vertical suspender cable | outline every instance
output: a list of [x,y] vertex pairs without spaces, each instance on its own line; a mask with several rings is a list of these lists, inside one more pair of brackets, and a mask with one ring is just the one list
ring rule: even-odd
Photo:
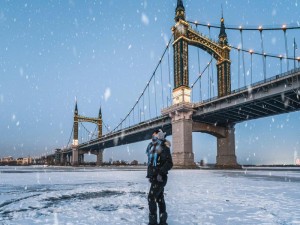
[[128,117],[129,121],[129,128],[130,126],[130,113]]
[[155,104],[156,116],[157,118],[157,106],[156,93],[156,82],[155,75],[157,74],[154,74],[154,78],[153,82],[155,97]]
[[145,91],[143,94],[143,112],[144,122],[145,120],[145,106],[144,99]]
[[133,114],[133,126],[135,122],[135,117],[134,119],[135,115],[134,111],[135,107],[133,107],[133,112],[132,110]]
[[287,28],[283,27],[284,36],[285,42],[286,57],[287,63],[287,72],[289,69],[289,60],[287,59],[288,57],[288,53],[287,40],[286,29]]
[[160,63],[161,77],[161,87],[162,91],[161,89],[162,95],[162,105],[164,109],[164,100],[163,85],[163,77],[162,64],[162,60]]
[[[197,48],[198,65],[198,72],[199,76],[201,72],[200,64],[200,61],[199,48]],[[199,81],[199,85],[200,91],[199,89],[200,97],[200,102],[202,102],[202,92],[201,81],[201,77],[200,75]],[[199,34],[199,32],[196,24],[196,29]]]
[[[213,71],[214,73],[213,67],[212,65],[211,68],[211,85],[212,95],[214,98],[214,74]],[[213,58],[213,56],[211,56],[211,61]]]
[[295,36],[294,38],[293,46],[294,54],[294,61],[293,59],[294,63],[294,70],[296,67],[296,52],[297,46],[295,40]]
[[238,47],[238,90],[240,87],[240,50]]
[[[210,97],[212,97],[211,94],[212,91],[214,97],[215,94],[214,91],[214,84],[213,86],[214,82],[214,69],[212,65],[211,68],[211,77],[209,78],[210,82],[209,80],[210,88]],[[210,28],[210,26],[208,26],[208,31],[209,39],[211,39]],[[212,57],[212,53],[210,56],[210,60],[212,61],[213,55]]]
[[253,83],[252,76],[253,75],[252,72],[253,58],[252,59],[253,55],[253,53],[251,50],[250,54],[251,60],[250,71],[251,79],[250,77],[251,81],[251,87]]
[[[197,50],[198,50],[197,54],[198,52],[198,74],[202,73],[201,72],[200,63],[199,51],[199,47]],[[199,81],[200,95],[200,102],[202,102],[202,93],[201,80],[201,76]]]
[[[244,82],[244,86],[246,86],[246,79],[245,64],[244,55],[244,51],[242,51],[242,55],[243,69]],[[244,49],[243,40],[242,28],[241,30],[240,28],[241,43],[241,48]]]
[[[201,72],[200,63],[199,48],[197,48],[198,58],[198,74],[202,73]],[[201,81],[201,77],[198,79],[200,79],[199,82],[199,88],[200,90],[199,89],[200,97],[200,102],[202,102],[202,94]]]
[[[170,56],[169,58],[170,52],[169,53],[170,49],[168,46],[168,68],[169,78],[169,82],[168,86],[169,86],[170,97],[170,101],[171,101],[172,97],[171,88],[171,76],[170,72],[171,74],[170,69]],[[170,106],[172,103],[170,102]]]
[[[208,66],[208,99],[210,99],[210,69]],[[209,64],[209,66],[210,66],[210,65]]]
[[[210,100],[211,96],[211,88],[210,90],[211,86],[211,82],[210,71],[210,66],[209,64],[208,71],[208,97]],[[210,26],[208,26],[209,34],[209,39],[211,37]]]
[[140,101],[138,101],[138,122],[141,122],[140,117]]
[[151,119],[151,114],[150,101],[150,89],[149,91],[150,87],[150,83],[148,83],[148,103],[149,115],[149,119]]
[[260,34],[261,44],[262,56],[263,66],[264,80],[266,80],[266,68],[265,59],[264,54],[265,56],[264,50],[263,37],[262,33],[262,29],[261,26],[259,30]]
[[280,73],[282,74],[283,73],[282,68],[282,56],[280,56]]
[[[80,141],[82,140],[82,132],[80,130],[81,126],[81,122],[80,125],[78,129],[78,132],[80,132]],[[78,141],[79,143],[79,140]],[[80,142],[80,143],[81,143],[82,142]]]
[[264,67],[265,69],[264,74],[265,72],[264,76],[265,82],[266,80],[266,76],[267,72],[266,74],[267,70],[266,72],[267,67],[266,64],[267,66],[266,61],[267,58],[265,53],[264,55],[264,60],[265,66]]
[[[213,66],[211,66],[211,75],[209,79],[210,87],[210,97],[212,97],[211,93],[212,91],[213,95],[214,97],[213,82]],[[210,25],[209,27],[208,25],[209,33],[209,39],[211,39]],[[213,57],[211,53],[211,61]]]

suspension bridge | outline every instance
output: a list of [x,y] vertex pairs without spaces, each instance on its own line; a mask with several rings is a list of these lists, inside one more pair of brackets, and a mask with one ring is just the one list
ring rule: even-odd
[[[121,145],[128,144],[150,139],[154,130],[162,128],[168,135],[172,135],[172,154],[174,165],[180,167],[194,167],[194,159],[192,133],[197,132],[207,133],[217,138],[217,149],[216,166],[222,168],[240,168],[236,158],[235,143],[235,125],[241,122],[300,110],[300,69],[299,65],[300,59],[295,53],[297,47],[294,39],[294,54],[291,58],[288,52],[287,33],[292,30],[300,30],[300,26],[263,27],[265,26],[252,27],[232,26],[227,28],[222,14],[221,25],[207,24],[186,20],[186,13],[182,0],[178,0],[175,12],[175,24],[172,28],[172,36],[166,46],[154,70],[141,93],[129,111],[117,126],[111,130],[103,121],[101,107],[97,118],[82,117],[78,112],[77,101],[74,112],[74,123],[70,138],[66,147],[57,151],[50,157],[55,157],[58,163],[64,164],[78,165],[84,161],[84,154],[97,154],[97,165],[102,165],[104,149]],[[264,32],[282,32],[284,39],[285,53],[280,55],[265,52]],[[260,50],[245,49],[244,33],[249,31],[259,33]],[[193,45],[197,50],[197,75],[194,82],[190,83],[190,64],[189,49]],[[237,32],[240,37],[240,46],[230,45],[226,31]],[[200,67],[201,54],[205,53],[209,55],[209,60],[202,71]],[[232,54],[233,50],[237,61],[236,76],[232,78]],[[86,122],[97,124],[95,129],[92,133],[82,124]],[[211,36],[211,29],[219,30],[218,40],[213,40]],[[271,75],[268,70],[270,63],[278,68],[277,73]],[[79,132],[85,132],[86,140],[79,139]],[[232,81],[237,81],[237,88],[232,90]],[[208,29],[208,35],[203,34],[199,29]],[[108,132],[102,133],[103,125]],[[257,66],[259,60],[262,66]],[[171,60],[173,52],[173,63]]]

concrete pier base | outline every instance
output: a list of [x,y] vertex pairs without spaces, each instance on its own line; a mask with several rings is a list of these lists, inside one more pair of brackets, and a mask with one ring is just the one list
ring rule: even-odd
[[235,151],[235,129],[233,125],[229,125],[225,130],[225,137],[218,137],[217,140],[217,151],[216,164],[216,168],[227,168],[238,169],[242,167],[237,163],[237,161]]
[[103,163],[103,151],[105,150],[99,150],[96,155],[97,157],[96,165],[99,166],[101,166]]
[[75,147],[73,148],[72,149],[72,166],[78,166],[79,164],[79,160],[78,162],[79,156],[79,152],[77,148]]
[[191,168],[195,167],[194,158],[194,154],[192,150],[192,117],[193,111],[191,103],[179,103],[168,108],[162,111],[163,114],[168,114],[172,119],[172,147],[173,151],[172,156],[174,167],[185,168]]

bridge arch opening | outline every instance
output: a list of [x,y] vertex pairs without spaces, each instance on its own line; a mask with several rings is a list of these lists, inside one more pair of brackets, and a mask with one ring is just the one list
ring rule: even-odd
[[216,163],[217,149],[217,141],[216,137],[206,133],[197,132],[193,132],[193,144],[194,160],[196,164],[200,165],[200,162],[203,161],[204,165],[207,164],[214,164]]

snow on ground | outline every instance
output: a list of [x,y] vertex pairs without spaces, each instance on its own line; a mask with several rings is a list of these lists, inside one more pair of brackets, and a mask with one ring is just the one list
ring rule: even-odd
[[[0,224],[83,224],[99,224],[103,225],[126,224],[147,224],[148,216],[147,193],[150,185],[145,177],[145,169],[133,169],[65,168],[4,167],[0,167]],[[169,176],[168,183],[165,189],[165,196],[169,217],[168,221],[169,225],[215,224],[219,225],[230,224],[300,224],[300,170],[240,170],[236,171],[222,170],[171,170]]]

